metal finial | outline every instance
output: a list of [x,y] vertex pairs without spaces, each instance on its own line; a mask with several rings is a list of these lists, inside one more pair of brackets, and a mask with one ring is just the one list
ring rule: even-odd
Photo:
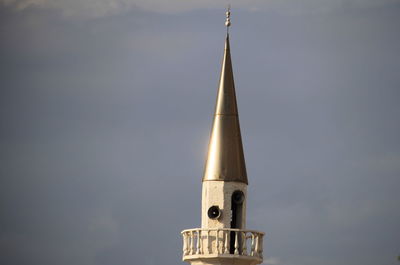
[[226,14],[226,18],[225,25],[227,28],[231,25],[230,16],[230,5],[228,5],[228,8]]

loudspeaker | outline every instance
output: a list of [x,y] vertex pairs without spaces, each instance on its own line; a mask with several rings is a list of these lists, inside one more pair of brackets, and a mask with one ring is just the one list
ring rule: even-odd
[[236,204],[240,204],[244,202],[245,196],[243,192],[239,190],[236,190],[232,195],[232,201]]
[[211,206],[208,211],[208,217],[211,219],[218,219],[221,215],[221,211],[218,206]]

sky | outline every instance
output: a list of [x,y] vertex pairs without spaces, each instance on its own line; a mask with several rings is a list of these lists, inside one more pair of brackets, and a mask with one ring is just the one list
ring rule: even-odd
[[[181,265],[182,245],[180,231],[200,226],[201,181],[211,126],[226,30],[224,26],[226,1],[94,0],[0,0],[0,263],[10,265],[159,265]],[[400,103],[400,0],[232,0],[231,50],[249,184],[247,207],[247,228],[264,231],[264,265],[395,265],[400,254]]]

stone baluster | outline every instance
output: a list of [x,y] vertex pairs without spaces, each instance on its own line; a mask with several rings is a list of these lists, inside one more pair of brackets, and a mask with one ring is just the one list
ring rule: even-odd
[[224,233],[224,254],[229,254],[229,241],[230,243],[229,236],[230,232],[227,230],[225,230]]
[[235,238],[234,249],[235,247],[234,253],[235,255],[239,255],[239,232],[237,231],[233,232],[235,233]]
[[242,255],[245,255],[246,257],[247,253],[247,243],[246,232],[242,232]]
[[260,258],[263,258],[263,234],[259,234],[258,241],[259,241],[258,244],[259,245],[258,249],[258,253]]
[[200,250],[201,246],[200,243],[201,241],[200,230],[197,230],[196,232],[197,236],[196,249],[196,254],[200,254],[201,252],[201,248]]
[[219,247],[219,229],[217,229],[216,232],[216,253],[219,254],[220,254]]
[[259,233],[255,234],[255,256],[258,257],[259,257],[259,234],[257,234]]
[[212,252],[212,246],[210,236],[210,230],[207,230],[207,246],[208,254],[211,254]]
[[255,238],[254,233],[251,233],[251,254],[249,255],[254,256],[255,252]]
[[191,240],[190,236],[190,232],[187,232],[186,235],[186,253],[189,254],[190,254],[190,244]]
[[187,236],[185,231],[183,234],[182,232],[183,240],[183,255],[187,255]]
[[194,232],[192,231],[190,231],[190,253],[192,256],[195,252],[194,236]]
[[203,244],[204,244],[203,240],[202,236],[203,238],[203,231],[201,230],[199,230],[199,234],[200,246],[200,254],[204,254],[204,248]]

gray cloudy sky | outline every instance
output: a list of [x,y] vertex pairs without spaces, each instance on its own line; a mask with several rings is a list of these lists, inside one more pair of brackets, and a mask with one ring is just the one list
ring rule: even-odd
[[[201,179],[210,130],[224,40],[224,8],[227,1],[61,0],[0,0],[0,212],[0,263],[10,265],[159,265],[181,264],[181,229],[199,227]],[[266,231],[265,245],[266,265],[397,265],[396,256],[400,254],[400,103],[400,0],[254,0],[250,1],[232,1],[231,47],[244,145],[249,177],[248,228]]]

